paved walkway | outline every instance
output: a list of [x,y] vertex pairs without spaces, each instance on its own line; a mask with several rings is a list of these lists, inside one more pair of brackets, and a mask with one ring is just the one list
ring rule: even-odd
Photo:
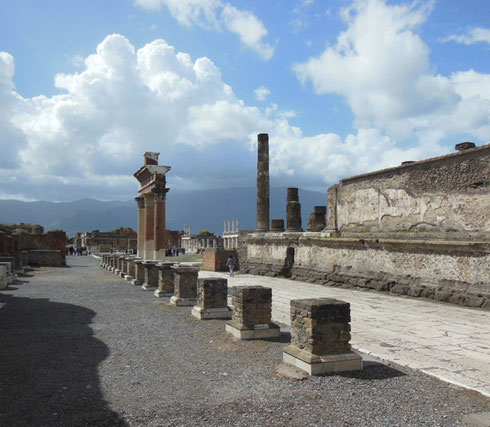
[[290,325],[290,299],[328,297],[347,301],[351,304],[352,330],[352,346],[365,353],[409,367],[414,368],[448,382],[478,391],[486,396],[490,396],[490,312],[412,298],[394,296],[384,293],[334,288],[284,279],[247,275],[239,275],[230,279],[227,274],[202,271],[199,277],[228,277],[228,286],[259,285],[271,287],[273,294],[272,316],[274,321]]

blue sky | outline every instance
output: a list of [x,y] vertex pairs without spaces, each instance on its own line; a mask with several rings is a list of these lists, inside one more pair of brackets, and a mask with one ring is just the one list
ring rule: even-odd
[[373,0],[267,0],[116,0],[94,1],[17,0],[0,2],[0,181],[0,198],[61,201],[87,197],[103,199],[126,199],[135,195],[137,184],[132,174],[141,164],[143,151],[160,151],[160,163],[173,166],[168,175],[169,186],[177,190],[255,185],[255,134],[270,133],[272,186],[295,186],[323,191],[343,177],[396,165],[405,160],[416,160],[452,152],[456,143],[467,139],[483,145],[490,140],[490,9],[486,0],[393,1]]

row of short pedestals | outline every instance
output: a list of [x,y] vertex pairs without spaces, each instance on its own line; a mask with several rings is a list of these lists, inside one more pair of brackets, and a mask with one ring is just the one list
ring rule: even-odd
[[[144,261],[134,256],[120,255],[103,255],[101,265],[128,281],[147,290],[153,290],[156,297],[170,297],[170,303],[179,306],[192,306],[192,315],[199,319],[231,319],[226,323],[225,330],[236,338],[244,340],[274,338],[280,336],[280,327],[272,322],[272,289],[261,286],[232,286],[232,310],[228,305],[228,284],[225,278],[198,278],[198,268],[166,262]],[[283,349],[283,361],[307,372],[311,375],[321,375],[347,371],[357,371],[362,369],[362,357],[350,347],[350,304],[340,300],[325,298],[291,300],[291,344]]]

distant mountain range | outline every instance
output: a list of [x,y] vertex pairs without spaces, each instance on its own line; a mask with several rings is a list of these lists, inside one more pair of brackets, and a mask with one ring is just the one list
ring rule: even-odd
[[[121,201],[102,201],[88,198],[70,202],[26,202],[15,200],[0,200],[0,223],[32,223],[42,225],[46,231],[54,229],[64,229],[69,237],[78,232],[95,230],[108,231],[124,226],[137,229],[137,208],[135,200]],[[206,229],[217,234],[222,234],[224,221],[237,218],[240,222],[240,229],[254,229],[256,224],[256,188],[235,188],[231,189],[184,192],[170,191],[167,195],[166,224],[168,229],[181,230],[189,224],[193,233]],[[326,193],[299,190],[302,209],[303,226],[306,227],[309,216],[315,205],[326,205]],[[271,188],[271,218],[286,218],[286,188]]]

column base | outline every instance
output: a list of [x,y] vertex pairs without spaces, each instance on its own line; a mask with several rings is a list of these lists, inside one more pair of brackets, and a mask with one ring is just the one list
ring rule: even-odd
[[229,307],[211,308],[202,308],[196,305],[192,309],[191,314],[195,317],[201,320],[212,319],[231,319],[231,310]]
[[178,306],[192,306],[196,304],[197,300],[197,298],[184,298],[173,296],[172,296],[169,303]]
[[122,279],[123,278],[126,276],[126,273],[124,272],[120,272],[119,275]]
[[130,282],[134,285],[136,286],[140,286],[144,283],[143,282],[137,279],[134,279]]
[[156,286],[148,283],[143,283],[142,288],[145,290],[152,290],[156,288]]
[[134,277],[127,275],[124,277],[124,281],[125,279],[126,281],[130,282],[135,279],[134,278]]
[[120,275],[118,274],[122,271],[118,269],[116,269],[113,271],[115,275]]
[[280,336],[280,327],[274,323],[259,324],[252,327],[247,327],[238,324],[232,321],[228,321],[225,326],[225,331],[229,333],[234,337],[243,340],[273,338]]
[[168,292],[158,289],[157,288],[154,292],[154,295],[157,297],[171,297],[175,294],[172,292]]
[[362,370],[362,357],[355,351],[344,353],[321,355],[316,355],[292,345],[284,347],[283,354],[283,362],[290,364],[306,372],[310,375],[324,375],[333,374],[341,372],[354,371],[358,371]]

